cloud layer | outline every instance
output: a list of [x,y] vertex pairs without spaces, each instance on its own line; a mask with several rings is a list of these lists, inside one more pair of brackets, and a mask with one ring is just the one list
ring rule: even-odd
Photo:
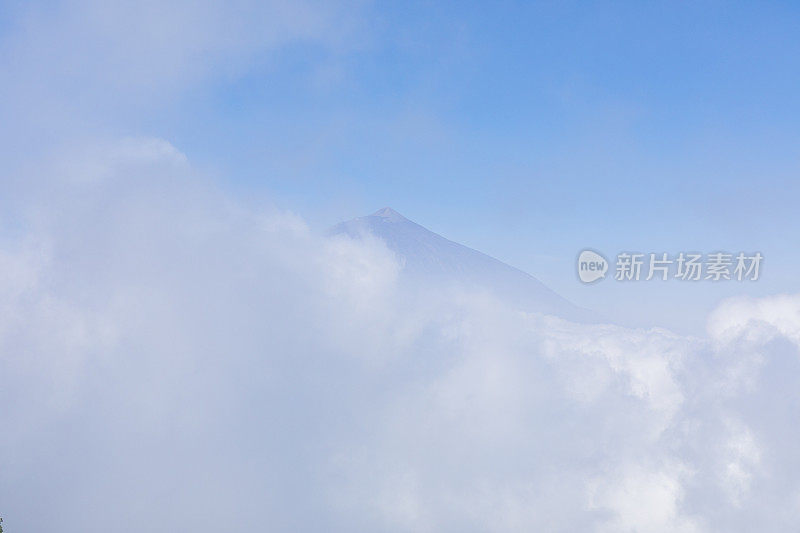
[[229,531],[715,531],[790,530],[800,524],[800,465],[792,443],[800,396],[796,391],[800,296],[727,301],[712,314],[707,338],[680,337],[665,330],[634,330],[608,325],[587,326],[518,311],[490,294],[404,287],[398,262],[379,240],[318,237],[297,216],[225,194],[195,172],[183,154],[159,139],[128,139],[61,157],[3,221],[0,237],[0,507],[10,531],[189,531],[213,525]]

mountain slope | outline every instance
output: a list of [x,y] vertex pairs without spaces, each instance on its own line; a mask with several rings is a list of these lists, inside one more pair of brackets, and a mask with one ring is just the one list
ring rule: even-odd
[[581,321],[594,321],[592,313],[576,306],[554,292],[534,277],[485,254],[449,240],[407,219],[392,209],[387,207],[372,214],[338,224],[331,229],[331,234],[345,234],[356,238],[368,232],[384,240],[389,248],[399,256],[403,264],[403,273],[408,279],[438,284],[455,283],[465,286],[490,290],[503,299],[523,310],[543,313]]

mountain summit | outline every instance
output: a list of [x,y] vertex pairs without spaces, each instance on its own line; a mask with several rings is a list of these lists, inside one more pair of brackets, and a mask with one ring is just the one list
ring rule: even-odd
[[398,222],[409,221],[406,218],[396,211],[389,207],[385,207],[375,212],[371,216],[375,217],[379,217],[391,222]]
[[592,313],[576,306],[557,294],[531,275],[480,252],[449,240],[408,219],[390,207],[385,207],[370,215],[340,223],[331,229],[331,234],[345,234],[356,239],[369,233],[383,240],[387,245],[401,260],[404,278],[414,281],[441,285],[456,284],[469,288],[488,290],[522,310],[548,314],[579,321],[595,321]]

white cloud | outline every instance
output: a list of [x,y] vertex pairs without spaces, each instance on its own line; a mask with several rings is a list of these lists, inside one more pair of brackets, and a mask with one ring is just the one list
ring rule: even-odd
[[0,112],[3,116],[0,143],[5,165],[1,171],[9,179],[15,166],[25,167],[65,142],[130,133],[131,127],[150,128],[176,109],[175,103],[190,91],[193,97],[206,94],[255,70],[263,77],[275,65],[280,53],[294,46],[316,51],[308,70],[323,70],[344,52],[358,46],[363,32],[360,19],[363,8],[361,1],[324,2],[315,0],[144,1],[59,0],[45,3],[17,3],[4,10],[4,22],[0,48]]
[[10,27],[0,57],[4,66],[16,77],[7,82],[36,91],[67,91],[65,95],[82,100],[99,97],[105,100],[146,96],[162,98],[213,73],[233,74],[263,54],[292,43],[310,42],[332,47],[341,46],[354,22],[348,10],[358,4],[273,0],[263,2],[236,0],[229,2],[204,1],[131,1],[67,0],[44,6],[18,6],[9,11]]
[[720,342],[730,342],[743,340],[762,343],[777,336],[785,337],[800,347],[800,295],[779,295],[760,299],[746,297],[729,299],[719,306],[711,315],[708,322],[708,330],[711,337]]
[[176,531],[224,523],[227,530],[532,531],[748,531],[754,523],[773,531],[797,527],[800,464],[792,446],[799,394],[792,388],[800,324],[793,296],[725,303],[710,319],[709,339],[682,337],[666,331],[583,325],[517,311],[491,295],[404,286],[398,261],[380,241],[321,237],[310,231],[300,217],[225,195],[196,173],[175,147],[158,139],[129,139],[68,152],[40,181],[37,190],[16,203],[20,227],[0,238],[0,363],[3,436],[0,446],[0,500],[7,523],[28,530],[97,531]]
[[661,468],[645,468],[641,465],[633,465],[623,469],[610,480],[605,480],[592,487],[591,494],[592,505],[597,508],[609,510],[613,513],[609,521],[601,525],[600,531],[634,531],[643,533],[656,532],[689,532],[700,531],[698,525],[690,518],[681,515],[679,504],[683,496],[681,468],[673,466]]

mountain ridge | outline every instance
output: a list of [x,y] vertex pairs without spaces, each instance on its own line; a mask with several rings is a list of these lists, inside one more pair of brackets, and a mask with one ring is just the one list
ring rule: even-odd
[[456,283],[469,287],[488,289],[522,310],[542,313],[582,322],[593,322],[597,320],[592,312],[577,306],[559,295],[532,275],[484,253],[448,239],[407,218],[390,207],[384,207],[371,214],[339,223],[329,230],[331,235],[342,234],[357,238],[369,233],[383,240],[390,249],[402,259],[404,276],[413,280],[437,283]]

